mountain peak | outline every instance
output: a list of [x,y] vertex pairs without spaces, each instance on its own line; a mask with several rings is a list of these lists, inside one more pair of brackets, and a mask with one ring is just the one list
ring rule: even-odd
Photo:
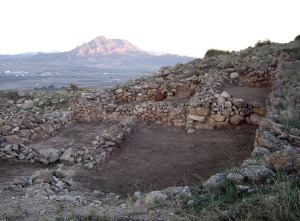
[[146,53],[142,51],[142,50],[125,40],[117,39],[111,39],[107,38],[104,36],[99,36],[89,42],[82,45],[74,49],[73,52],[75,52],[76,56],[81,57],[88,57],[103,56],[119,54],[124,54],[126,55],[131,54],[135,54]]

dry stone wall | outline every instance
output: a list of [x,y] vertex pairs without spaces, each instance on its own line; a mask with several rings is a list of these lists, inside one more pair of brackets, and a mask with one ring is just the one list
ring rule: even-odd
[[[157,77],[163,75],[166,80],[171,72],[167,74],[163,70],[163,74],[156,75],[138,80],[134,84],[122,86],[118,86],[112,89],[108,99],[104,101],[99,98],[101,94],[89,96],[91,97],[82,96],[77,105],[73,108],[75,118],[79,121],[88,122],[96,120],[120,120],[132,117],[144,121],[163,123],[173,126],[185,126],[191,133],[193,129],[198,129],[202,128],[211,129],[215,127],[223,127],[234,126],[245,122],[257,124],[257,119],[266,115],[265,102],[247,102],[241,98],[235,98],[223,90],[224,83],[218,72],[203,76],[198,77],[194,75],[186,79],[179,80],[172,76],[173,81],[158,81],[164,84],[153,83]],[[155,97],[165,90],[163,101],[157,101]]]
[[[17,95],[17,99],[5,100],[0,99],[0,158],[39,161],[46,164],[58,161],[73,163],[81,163],[87,166],[91,166],[117,145],[118,135],[109,140],[99,135],[99,140],[94,140],[89,147],[78,152],[67,150],[39,152],[26,145],[33,140],[43,139],[73,121],[87,122],[108,120],[117,123],[124,122],[128,119],[132,119],[185,127],[189,134],[200,128],[211,129],[217,127],[226,127],[238,125],[244,123],[259,124],[267,113],[265,102],[247,101],[229,94],[224,89],[224,84],[233,84],[241,86],[263,87],[271,85],[277,63],[291,61],[292,57],[286,52],[293,49],[295,45],[291,43],[286,45],[274,44],[254,48],[250,47],[239,52],[233,52],[228,55],[219,55],[203,59],[196,59],[186,64],[178,64],[172,67],[163,67],[156,74],[132,80],[124,85],[118,85],[111,89],[99,90],[92,90],[88,89],[77,93],[80,97],[70,94],[73,99],[57,96],[58,98],[50,97],[45,93],[38,97],[33,94],[25,95],[22,91]],[[65,105],[67,100],[69,107],[68,109],[55,108]],[[123,125],[122,127],[126,132],[127,127]]]

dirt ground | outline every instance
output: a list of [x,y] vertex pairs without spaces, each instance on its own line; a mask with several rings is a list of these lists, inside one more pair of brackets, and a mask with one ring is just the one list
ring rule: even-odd
[[[244,124],[228,129],[198,130],[192,134],[187,134],[185,128],[178,128],[155,124],[147,124],[140,121],[135,129],[124,141],[118,149],[101,164],[92,169],[87,169],[78,165],[73,168],[76,172],[73,178],[72,193],[82,195],[88,200],[94,190],[98,190],[108,193],[113,192],[121,195],[121,199],[126,203],[126,197],[136,191],[148,192],[148,191],[166,188],[172,186],[194,185],[216,173],[239,164],[250,155],[253,147],[256,126]],[[81,203],[77,204],[66,202],[51,201],[40,198],[24,198],[24,190],[18,191],[1,191],[0,210],[0,220],[39,220],[44,216],[45,220],[56,215],[64,217],[70,213],[82,214],[88,212],[89,205],[83,207]],[[31,144],[30,147],[37,148],[47,148],[51,147],[59,149],[71,147],[76,149],[91,143],[97,135],[111,128],[113,124],[97,123],[86,124],[74,123],[64,128],[45,140]],[[56,165],[44,165],[37,163],[27,163],[15,161],[8,161],[0,160],[0,187],[6,182],[12,182],[16,176],[28,176],[41,169],[56,167]],[[222,88],[234,97],[243,98],[247,101],[264,101],[271,89],[267,88],[257,88],[234,86]],[[123,220],[157,220],[160,215],[169,217],[171,211],[159,209],[152,219],[145,208],[137,210],[144,212],[137,213],[129,208],[124,210],[117,205],[116,207],[104,206],[100,212],[104,214],[123,215],[143,215],[146,219],[140,218]],[[182,102],[188,100],[183,93],[179,100],[171,100],[171,102]],[[163,218],[160,220],[174,220],[167,218]]]
[[[101,164],[91,170],[78,166],[76,174],[74,178],[75,184],[74,188],[83,191],[88,190],[100,190],[106,192],[113,192],[125,196],[136,191],[148,191],[165,188],[171,186],[193,185],[213,174],[224,169],[238,164],[250,155],[253,145],[256,126],[245,124],[229,129],[199,130],[192,134],[187,134],[185,129],[165,126],[163,125],[139,123],[132,134],[128,136],[117,151],[116,151]],[[38,148],[43,148],[52,147],[57,148],[69,146],[76,148],[89,143],[96,135],[109,128],[109,124],[74,124],[70,127],[67,127],[55,136],[50,138],[45,141],[36,143],[33,147]],[[34,171],[47,167],[40,164],[36,164],[13,161],[0,161],[0,182],[12,181],[15,176],[30,176]]]
[[9,160],[11,161],[5,160],[0,160],[0,184],[2,183],[9,182],[13,181],[15,177],[20,176],[24,177],[32,175],[34,172],[39,170],[53,167],[53,165],[48,166],[41,164],[25,162],[21,162],[17,160]]
[[165,188],[171,186],[193,185],[199,183],[199,181],[224,169],[238,164],[250,155],[253,145],[256,127],[252,125],[242,125],[232,129],[200,130],[193,134],[186,134],[185,129],[152,124],[153,125],[145,125],[145,123],[140,123],[137,127],[134,133],[130,135],[117,151],[104,162],[93,169],[88,171],[83,168],[78,168],[75,179],[78,185],[77,188],[84,190],[88,189],[114,192],[125,196],[136,191],[148,191]]
[[75,150],[83,147],[84,146],[90,146],[92,141],[95,140],[96,136],[100,134],[106,130],[110,130],[113,124],[104,122],[98,123],[94,122],[89,124],[83,123],[73,123],[69,125],[64,128],[62,128],[54,134],[54,136],[48,138],[48,139],[33,143],[30,147],[37,149],[49,148],[50,147],[57,149],[68,148],[70,147]]
[[269,87],[259,87],[241,86],[229,85],[225,85],[225,86],[223,89],[223,90],[228,92],[231,96],[238,98],[242,98],[246,101],[258,101],[262,102],[267,100],[266,99],[268,95],[271,91],[271,88]]

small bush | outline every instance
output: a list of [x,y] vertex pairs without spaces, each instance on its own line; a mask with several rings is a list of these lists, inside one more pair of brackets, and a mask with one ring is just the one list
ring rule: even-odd
[[230,52],[225,50],[213,49],[209,49],[205,54],[204,58],[205,57],[206,58],[211,57],[215,57],[221,55],[226,55],[230,54]]
[[78,85],[77,85],[73,83],[71,83],[69,87],[70,91],[74,91],[75,92],[79,90],[79,89]]
[[271,43],[271,41],[267,39],[268,40],[258,40],[256,43],[255,47],[261,47],[266,45],[270,45]]
[[294,41],[299,41],[300,43],[300,35],[299,35],[295,37]]

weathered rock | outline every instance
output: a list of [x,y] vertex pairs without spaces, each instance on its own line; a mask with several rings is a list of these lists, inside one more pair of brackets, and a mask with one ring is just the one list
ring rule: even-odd
[[53,180],[54,179],[53,176],[53,172],[51,171],[46,170],[44,171],[38,171],[29,178],[35,183],[39,180],[39,182],[44,183],[48,183],[50,184]]
[[123,89],[121,88],[118,89],[114,92],[117,94],[123,93]]
[[49,163],[49,161],[47,159],[43,158],[39,158],[38,161],[43,164],[46,165],[50,164]]
[[72,156],[72,150],[73,149],[69,148],[68,149],[64,151],[64,153],[60,156],[59,160],[63,163],[69,164],[73,164],[74,162],[74,158]]
[[238,183],[242,182],[244,180],[244,176],[240,175],[242,174],[236,173],[229,173],[226,177],[228,180],[233,182]]
[[[284,132],[283,133],[284,126],[280,124],[276,123],[269,119],[260,117],[261,121],[259,123],[262,128],[267,129],[272,133],[276,134],[280,136],[282,137],[280,138],[285,138],[289,136]],[[253,115],[255,115],[254,113]],[[258,114],[257,116],[259,116]]]
[[256,145],[252,152],[252,156],[257,156],[266,155],[270,154],[270,151],[267,149],[263,147],[257,146]]
[[218,96],[217,103],[217,104],[223,108],[225,107],[225,101],[226,101],[224,97],[220,96],[219,98]]
[[19,186],[19,185],[23,187],[29,186],[30,185],[30,181],[23,177],[16,177],[13,182],[12,184],[15,185]]
[[46,149],[42,149],[38,151],[40,155],[40,158],[43,158],[47,160],[51,163],[53,163],[57,161],[60,157],[59,152],[60,151],[54,148],[48,148]]
[[247,107],[247,104],[244,99],[240,98],[235,98],[235,100],[234,98],[232,102],[233,104],[233,105],[239,108],[243,108]]
[[265,115],[266,117],[267,111],[265,107],[260,107],[258,108],[254,108],[252,109],[254,113],[264,117]]
[[166,194],[169,196],[175,196],[180,193],[184,191],[185,191],[186,188],[189,188],[187,186],[185,187],[169,187],[161,191],[161,193]]
[[248,166],[244,168],[239,171],[241,175],[242,175],[249,179],[249,180],[256,181],[262,180],[270,176],[273,172],[271,170],[264,166],[260,166],[256,165],[254,166]]
[[258,124],[256,125],[260,124],[263,118],[263,117],[257,114],[253,114],[249,117],[250,119],[252,124]]
[[202,116],[192,115],[190,114],[186,116],[188,117],[186,118],[191,119],[195,121],[204,122],[206,118],[207,117]]
[[243,167],[249,166],[258,165],[258,160],[256,159],[247,159],[243,161],[242,166]]
[[24,160],[25,159],[25,155],[22,153],[21,152],[18,156],[19,160]]
[[222,183],[225,179],[226,178],[225,173],[218,173],[214,175],[213,175],[206,180],[203,184],[206,188],[213,188],[217,186]]
[[197,97],[192,97],[189,102],[189,105],[193,107],[196,107],[201,105],[202,104],[201,100]]
[[265,158],[266,166],[272,169],[279,170],[286,170],[284,171],[294,170],[299,171],[300,169],[300,150],[299,150],[295,148],[290,148],[292,149],[286,149],[279,151],[276,152],[266,156]]
[[196,114],[202,116],[208,116],[209,112],[209,109],[201,107],[196,107]]
[[245,122],[245,117],[238,114],[235,115],[229,118],[229,121],[231,125],[237,125],[241,124]]
[[222,115],[216,114],[218,115],[211,115],[211,118],[215,120],[217,122],[223,122],[225,119],[226,118]]
[[153,191],[149,193],[146,196],[146,204],[154,206],[160,206],[166,203],[168,198],[168,196],[167,195],[162,193],[159,191]]
[[177,206],[181,206],[181,207],[187,204],[188,201],[192,199],[192,197],[191,199],[192,195],[188,187],[186,187],[182,190],[184,191],[182,191],[176,195],[176,200]]
[[230,74],[230,78],[233,79],[239,78],[239,76],[238,72],[233,72]]
[[242,185],[236,185],[236,188],[240,191],[245,192],[243,191],[247,191],[252,188],[250,186]]
[[25,110],[30,109],[34,107],[34,102],[31,100],[26,100],[24,103],[24,104],[19,105],[19,108]]
[[230,96],[228,92],[224,91],[223,91],[220,96],[226,99],[230,98]]

